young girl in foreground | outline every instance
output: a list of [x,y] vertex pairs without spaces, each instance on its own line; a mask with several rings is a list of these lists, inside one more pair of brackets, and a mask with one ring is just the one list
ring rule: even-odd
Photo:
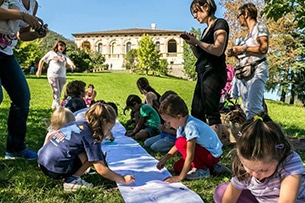
[[116,114],[113,108],[106,104],[97,103],[92,105],[86,113],[86,121],[77,121],[68,123],[68,124],[55,133],[48,143],[41,148],[38,153],[38,162],[43,172],[48,176],[55,179],[64,179],[64,191],[73,191],[81,188],[92,187],[93,185],[80,178],[89,167],[93,165],[95,168],[97,173],[110,180],[127,184],[129,184],[134,181],[135,177],[130,175],[122,176],[114,172],[105,165],[105,161],[100,143],[103,139],[104,135],[108,134],[112,127],[114,126],[116,118]]
[[236,149],[232,164],[233,176],[230,183],[223,183],[216,188],[214,195],[214,199],[216,203],[242,202],[251,203],[295,202],[298,203],[305,203],[305,171],[302,160],[298,154],[291,150],[291,146],[286,139],[283,132],[280,127],[276,124],[267,116],[263,118],[256,116],[253,121],[244,124],[241,130],[240,137],[237,142]]
[[50,124],[48,128],[48,132],[45,138],[44,145],[51,139],[53,134],[58,130],[68,123],[76,120],[73,114],[68,108],[62,107],[60,106],[59,108],[58,106],[52,114],[50,120]]
[[177,95],[170,95],[162,101],[159,110],[159,112],[164,121],[177,130],[177,138],[174,146],[170,150],[159,162],[156,166],[159,170],[163,168],[167,160],[169,159],[179,152],[182,156],[181,159],[174,163],[173,167],[175,172],[179,174],[178,176],[169,177],[164,181],[169,182],[178,182],[184,179],[192,180],[210,177],[210,172],[213,172],[215,167],[218,163],[223,152],[222,149],[222,144],[214,130],[202,121],[188,114],[188,110],[184,101]]

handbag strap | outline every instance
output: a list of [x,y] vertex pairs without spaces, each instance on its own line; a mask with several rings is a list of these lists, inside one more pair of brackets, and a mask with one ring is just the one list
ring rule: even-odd
[[266,57],[263,58],[258,60],[253,62],[252,64],[251,62],[251,65],[256,66],[265,61],[266,59]]

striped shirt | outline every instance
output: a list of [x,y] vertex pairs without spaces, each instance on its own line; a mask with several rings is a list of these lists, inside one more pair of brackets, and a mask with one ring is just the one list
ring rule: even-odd
[[253,177],[246,181],[239,181],[235,176],[231,180],[232,185],[237,189],[241,190],[246,189],[250,190],[251,192],[256,198],[260,203],[264,203],[269,202],[267,203],[277,202],[279,198],[280,191],[281,181],[288,176],[301,174],[302,176],[301,182],[297,198],[298,202],[305,202],[305,169],[301,158],[296,152],[292,152],[286,159],[283,163],[279,165],[277,169],[273,175],[267,178],[262,183],[258,181]]

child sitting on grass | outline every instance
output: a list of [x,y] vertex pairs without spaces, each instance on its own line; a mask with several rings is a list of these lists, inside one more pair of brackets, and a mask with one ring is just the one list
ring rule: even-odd
[[272,121],[268,115],[254,117],[254,121],[247,121],[242,127],[240,133],[240,138],[237,140],[235,153],[233,155],[232,167],[233,177],[230,183],[224,183],[216,187],[213,200],[217,203],[237,202],[256,203],[286,202],[301,203],[305,203],[305,170],[302,159],[297,153],[293,151],[280,126]]
[[161,121],[158,112],[152,107],[146,104],[143,104],[140,97],[136,95],[129,95],[126,101],[126,107],[130,109],[134,112],[135,118],[135,125],[134,129],[126,132],[127,136],[135,138],[137,140],[142,140],[156,135],[160,133],[158,127]]
[[100,144],[106,134],[108,134],[115,123],[117,115],[112,107],[106,104],[96,103],[89,108],[89,109],[86,113],[86,121],[80,121],[70,122],[54,134],[48,143],[41,148],[38,152],[38,163],[42,171],[48,176],[54,179],[64,179],[64,191],[74,191],[83,188],[94,187],[91,183],[84,181],[81,177],[88,168],[93,165],[97,173],[110,180],[127,184],[129,184],[135,180],[135,177],[131,175],[122,176],[114,172],[105,165],[106,160],[101,149],[101,145]]
[[85,91],[86,83],[82,81],[76,80],[73,81],[69,82],[66,87],[64,99],[62,103],[62,107],[63,106],[70,109],[73,113],[79,110],[88,107],[83,99],[85,95]]
[[[160,134],[150,138],[146,139],[144,143],[144,146],[149,148],[156,152],[167,152],[172,148],[175,143],[176,137],[176,129],[175,129],[171,127],[165,122],[164,122],[159,125],[160,132],[161,130]],[[165,92],[164,93],[161,97],[160,96],[159,103],[161,103],[167,96],[172,95],[177,95],[177,93],[173,91],[169,90]]]
[[62,107],[57,107],[53,113],[52,114],[50,120],[50,124],[48,128],[48,132],[45,138],[44,145],[51,139],[53,134],[58,130],[65,125],[70,122],[75,121],[75,118],[73,114],[68,108]]
[[193,180],[210,177],[210,173],[214,171],[215,167],[218,163],[223,152],[221,147],[223,146],[216,133],[204,122],[190,115],[189,115],[187,106],[183,100],[177,95],[170,95],[161,102],[159,109],[159,112],[163,120],[168,123],[172,127],[177,129],[177,138],[175,144],[165,156],[158,162],[157,167],[160,171],[165,165],[166,161],[179,152],[182,156],[181,159],[174,163],[173,167],[178,176],[173,176],[164,180],[167,182],[178,182],[185,179],[189,180]]

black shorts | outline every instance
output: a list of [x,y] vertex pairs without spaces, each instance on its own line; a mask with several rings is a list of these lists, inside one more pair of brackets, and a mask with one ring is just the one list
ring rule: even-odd
[[73,164],[72,171],[68,173],[63,174],[57,173],[50,171],[46,168],[44,166],[40,165],[40,167],[44,174],[54,179],[63,179],[71,176],[83,165],[81,161],[78,156],[77,156],[74,161]]

